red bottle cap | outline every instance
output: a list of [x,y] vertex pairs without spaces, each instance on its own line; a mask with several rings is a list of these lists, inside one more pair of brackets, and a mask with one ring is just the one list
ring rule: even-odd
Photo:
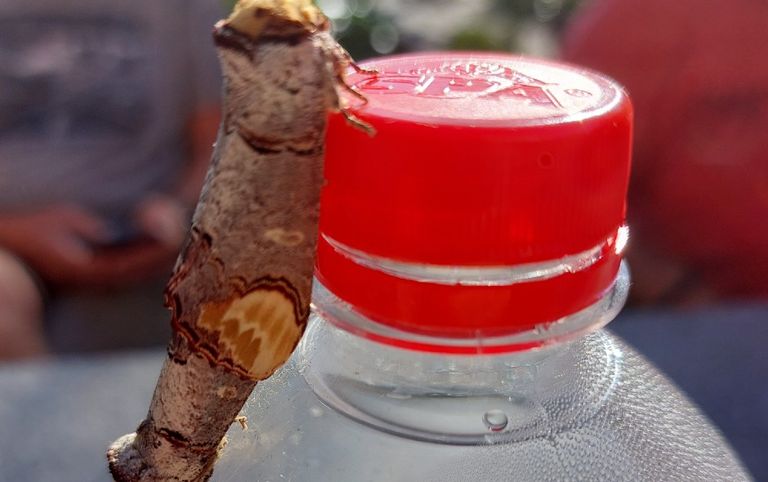
[[377,130],[373,137],[349,125],[340,113],[329,120],[317,270],[318,280],[338,297],[375,322],[414,333],[442,337],[488,337],[518,333],[561,318],[593,304],[611,288],[618,272],[624,241],[625,200],[630,166],[632,111],[628,97],[618,85],[603,76],[566,65],[502,54],[456,53],[432,53],[378,58],[364,65],[378,73],[350,73],[349,82],[368,99],[367,104],[353,107],[352,112]]

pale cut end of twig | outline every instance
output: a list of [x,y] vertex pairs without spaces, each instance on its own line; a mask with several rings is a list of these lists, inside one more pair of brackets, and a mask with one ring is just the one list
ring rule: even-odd
[[326,28],[327,19],[320,9],[316,6],[312,0],[240,0],[235,6],[233,12],[225,23],[230,27],[253,38],[259,37],[269,22],[278,19],[318,30]]
[[[157,482],[159,478],[155,470],[148,465],[137,448],[137,432],[123,435],[111,444],[106,454],[108,462],[108,468],[115,482]],[[202,473],[190,482],[205,482],[211,479],[215,462],[228,442],[227,438],[223,437],[218,446],[216,455],[204,469]],[[247,419],[239,416],[237,420],[243,426],[243,430],[247,430]]]
[[119,438],[111,444],[106,454],[111,475],[116,482],[131,481],[150,481],[156,478],[153,470],[146,463],[144,459],[136,447],[135,442],[137,434],[135,432],[123,436]]

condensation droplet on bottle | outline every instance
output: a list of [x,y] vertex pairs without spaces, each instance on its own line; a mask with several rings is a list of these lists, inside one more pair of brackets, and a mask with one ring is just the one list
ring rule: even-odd
[[483,418],[483,422],[490,430],[494,432],[498,432],[504,430],[508,423],[508,417],[503,411],[496,409],[490,410],[484,413]]
[[312,416],[317,418],[322,416],[323,414],[323,409],[317,406],[312,406],[309,411]]

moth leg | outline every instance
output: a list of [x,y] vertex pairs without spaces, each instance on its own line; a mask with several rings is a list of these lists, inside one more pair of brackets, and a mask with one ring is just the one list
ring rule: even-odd
[[363,67],[356,62],[350,58],[349,64],[357,73],[361,74],[365,74],[374,76],[379,74],[378,70],[374,68]]
[[377,75],[378,71],[374,69],[365,68],[356,63],[349,53],[341,45],[337,44],[334,47],[336,60],[337,59],[335,71],[336,78],[339,84],[347,91],[363,103],[362,105],[368,104],[367,98],[353,87],[346,82],[346,67],[352,67],[354,71],[360,74],[373,75]]
[[376,129],[370,124],[364,121],[345,108],[340,108],[340,111],[350,125],[365,132],[370,136],[374,136],[376,133]]
[[[352,113],[349,109],[347,103],[342,100],[339,106],[339,110],[344,116],[348,123],[354,127],[364,131],[371,136],[375,135],[375,128]],[[335,70],[336,84],[352,95],[362,103],[359,105],[365,105],[368,103],[368,99],[361,93],[352,86],[347,83],[344,68],[339,63]]]
[[[372,69],[367,69],[357,64],[351,56],[345,49],[329,36],[330,41],[326,46],[326,51],[333,61],[332,66],[332,74],[336,79],[335,85],[345,90],[364,105],[368,104],[368,99],[360,92],[347,82],[346,73],[348,67],[352,67],[356,72],[365,74],[376,75],[378,72]],[[344,101],[339,99],[337,107],[350,125],[363,131],[372,136],[375,135],[375,128],[352,113]]]
[[365,105],[368,103],[368,99],[361,93],[351,85],[347,83],[346,78],[345,71],[338,69],[336,71],[336,78],[338,85],[343,86],[344,90],[351,94],[356,98],[363,103],[360,105]]
[[376,75],[380,72],[377,69],[364,67],[358,64],[344,47],[337,43],[335,47],[336,53],[337,58],[343,60],[344,67],[348,66],[353,68],[356,73],[363,74],[372,75]]
[[378,70],[374,68],[363,67],[356,62],[346,50],[342,48],[343,52],[343,56],[350,67],[354,69],[356,73],[370,75],[375,76],[379,74]]

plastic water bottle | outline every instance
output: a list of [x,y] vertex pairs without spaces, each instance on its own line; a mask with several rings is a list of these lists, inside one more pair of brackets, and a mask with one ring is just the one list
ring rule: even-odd
[[330,118],[313,314],[306,335],[289,363],[270,380],[259,385],[244,409],[250,429],[234,426],[213,478],[222,481],[358,481],[750,480],[748,475],[716,429],[661,373],[602,327],[616,316],[626,298],[629,282],[621,257],[629,235],[624,220],[631,145],[632,109],[625,92],[608,78],[575,67],[499,54],[441,53],[383,58],[370,63],[379,73],[351,75],[352,84],[369,99],[354,112],[378,131],[373,137],[348,126],[340,115]]

